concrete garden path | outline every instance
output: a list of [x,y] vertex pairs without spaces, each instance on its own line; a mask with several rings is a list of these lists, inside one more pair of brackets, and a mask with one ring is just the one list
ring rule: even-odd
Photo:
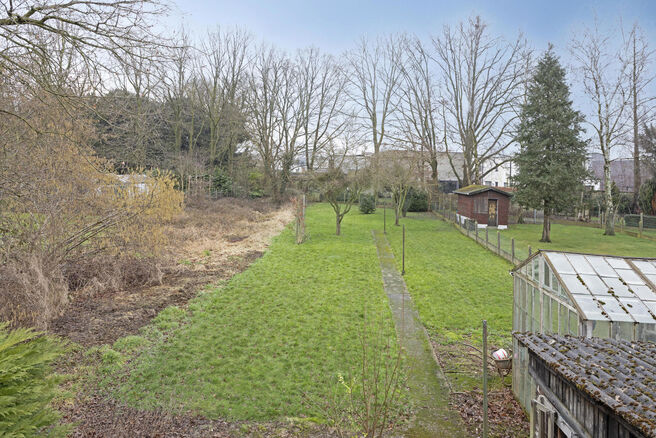
[[458,413],[448,407],[448,391],[445,377],[435,361],[427,334],[415,309],[403,279],[397,269],[393,253],[385,235],[380,231],[373,230],[373,235],[379,258],[384,288],[389,300],[400,345],[405,350],[409,363],[408,384],[412,398],[417,408],[417,415],[413,425],[406,431],[405,436],[409,438],[450,437],[466,437],[466,430]]

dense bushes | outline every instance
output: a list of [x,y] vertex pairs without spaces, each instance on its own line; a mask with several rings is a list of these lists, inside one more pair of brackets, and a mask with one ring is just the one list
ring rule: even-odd
[[362,214],[371,214],[375,212],[376,208],[374,195],[362,194],[359,203],[359,209]]
[[414,212],[424,212],[428,211],[428,195],[425,191],[417,189],[411,187],[408,192],[405,203],[404,208],[405,211]]
[[66,426],[54,426],[60,418],[57,412],[50,407],[50,403],[57,394],[57,379],[52,375],[50,364],[64,352],[64,346],[48,337],[27,329],[7,330],[6,324],[0,324],[0,436],[7,437],[66,436]]

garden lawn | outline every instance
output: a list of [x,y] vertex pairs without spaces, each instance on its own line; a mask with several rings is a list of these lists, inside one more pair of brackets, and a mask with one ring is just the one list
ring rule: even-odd
[[[538,249],[546,249],[588,253],[641,257],[656,257],[656,241],[638,238],[618,232],[615,236],[604,236],[602,229],[598,228],[572,225],[552,224],[551,233],[552,243],[538,242],[542,234],[542,224],[518,224],[509,226],[509,230],[502,230],[501,233],[505,241],[515,238],[516,255],[525,258],[528,254],[527,247],[531,246],[534,252]],[[493,235],[496,239],[496,230]]]
[[[456,230],[452,224],[436,219],[434,215],[408,213],[408,217],[402,220],[406,227],[406,246],[405,281],[419,312],[422,321],[431,331],[447,338],[457,338],[463,333],[480,333],[482,319],[487,319],[491,333],[506,342],[510,341],[512,325],[512,305],[513,289],[512,278],[509,274],[511,264],[482,247]],[[387,226],[389,240],[393,248],[399,268],[401,271],[402,240],[401,227]]]
[[[316,205],[308,208],[306,220],[309,240],[299,246],[295,244],[291,226],[275,239],[266,253],[246,271],[234,277],[224,286],[211,289],[190,304],[188,312],[169,310],[168,315],[183,313],[180,326],[168,337],[136,360],[130,373],[114,394],[138,407],[185,411],[228,420],[276,420],[288,417],[317,414],[304,401],[306,395],[311,399],[324,399],[336,390],[338,372],[347,376],[360,365],[361,335],[365,312],[370,323],[382,322],[383,332],[396,345],[394,329],[386,297],[383,292],[379,264],[371,233],[373,217],[359,214],[357,208],[344,219],[341,236],[334,236],[335,216],[329,205]],[[178,324],[159,316],[153,324]]]

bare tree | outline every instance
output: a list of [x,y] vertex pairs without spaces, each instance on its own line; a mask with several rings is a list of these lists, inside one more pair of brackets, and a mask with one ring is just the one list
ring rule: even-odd
[[654,96],[646,96],[646,90],[653,81],[655,76],[648,69],[653,60],[654,50],[650,49],[646,38],[641,28],[636,22],[632,27],[626,38],[629,48],[628,55],[625,60],[629,65],[631,105],[631,113],[633,132],[634,187],[634,206],[638,207],[639,192],[641,184],[640,141],[639,127],[647,122],[645,118],[650,112]]
[[430,195],[438,188],[438,154],[442,146],[442,140],[439,90],[435,81],[431,67],[432,61],[428,52],[422,43],[417,37],[406,41],[405,49],[406,59],[402,66],[403,80],[400,85],[400,93],[401,100],[398,120],[400,136],[422,159],[421,168],[425,162],[430,166],[431,172],[427,191]]
[[[483,165],[504,153],[514,141],[514,132],[526,69],[527,47],[521,35],[513,42],[507,42],[498,37],[491,37],[484,22],[477,16],[453,28],[446,25],[441,35],[432,39],[435,50],[433,57],[442,72],[444,132],[445,147],[452,168],[462,186],[481,182],[484,177],[509,159],[496,160],[483,171]],[[464,163],[462,170],[454,167],[454,153],[463,153]]]
[[399,147],[395,149],[384,150],[372,159],[379,161],[375,164],[375,168],[380,174],[383,184],[391,191],[395,209],[395,225],[400,226],[399,221],[402,216],[407,194],[411,186],[418,183],[419,169],[423,161],[420,154],[412,148],[403,148]]
[[344,109],[344,93],[346,78],[343,71],[332,56],[320,54],[319,49],[309,48],[298,52],[297,59],[299,77],[301,108],[303,121],[302,136],[306,167],[307,171],[312,172],[323,151],[343,132],[347,118],[343,117]]
[[[372,43],[363,38],[359,42],[356,48],[346,54],[348,87],[347,91],[360,121],[362,129],[370,133],[369,139],[376,157],[387,140],[392,115],[397,107],[397,98],[396,89],[401,79],[402,45],[403,37],[390,36],[386,38],[380,38]],[[378,173],[374,169],[375,177],[374,188],[376,194],[378,190]],[[378,163],[379,159],[373,162]]]
[[[76,54],[77,68],[84,71],[85,78],[98,77],[115,66],[110,60],[119,59],[123,64],[142,56],[154,56],[149,49],[166,41],[152,34],[152,21],[167,10],[166,6],[156,0],[98,0],[46,0],[35,2],[24,0],[11,0],[0,9],[0,75],[5,76],[21,76],[61,99],[66,97],[62,90],[53,89],[42,74],[44,68],[55,71],[59,68],[56,64],[61,60],[56,56],[50,56],[53,39],[57,39]],[[33,70],[34,63],[25,62],[27,59],[38,60],[42,68]],[[0,111],[20,117],[21,116],[6,108]]]
[[268,187],[277,202],[281,202],[291,175],[291,170],[301,146],[299,141],[304,123],[301,101],[299,97],[299,85],[297,69],[287,56],[272,48],[262,47],[255,56],[249,82],[248,108],[249,114],[247,125],[251,140],[261,160]]
[[614,220],[615,208],[611,188],[612,183],[611,174],[611,162],[613,158],[613,151],[628,128],[628,114],[630,106],[630,68],[628,60],[620,55],[627,50],[626,44],[614,51],[610,35],[603,35],[595,22],[595,27],[591,29],[585,29],[581,37],[573,39],[570,50],[576,64],[575,68],[581,73],[585,93],[592,103],[593,112],[587,121],[593,129],[597,138],[596,146],[603,156],[604,164],[604,175],[603,180],[604,186],[606,218],[605,235],[614,235]]

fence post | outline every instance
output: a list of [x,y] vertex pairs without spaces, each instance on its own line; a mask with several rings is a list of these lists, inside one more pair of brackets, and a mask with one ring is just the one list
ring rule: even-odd
[[513,237],[511,240],[511,250],[512,262],[514,265],[515,257],[515,242]]
[[476,221],[474,222],[475,228],[475,238],[478,243],[479,238],[478,233],[478,222]]
[[644,217],[642,212],[640,213],[639,228],[639,237],[642,237],[644,222]]
[[487,382],[487,321],[483,320],[483,375],[483,437],[486,438],[488,437],[488,405]]
[[497,231],[497,251],[499,255],[501,254],[500,241],[500,231]]
[[530,258],[532,254],[532,250],[530,244],[528,247],[528,255]]
[[486,246],[487,248],[489,245],[489,229],[486,225],[485,231],[486,230],[485,236]]

